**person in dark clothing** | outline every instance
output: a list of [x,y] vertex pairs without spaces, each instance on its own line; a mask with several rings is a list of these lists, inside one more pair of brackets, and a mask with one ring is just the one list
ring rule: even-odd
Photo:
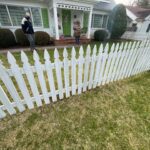
[[22,29],[24,33],[29,41],[31,50],[34,51],[32,50],[36,50],[35,47],[35,42],[34,31],[30,16],[30,13],[27,12],[24,18],[23,18],[21,23]]

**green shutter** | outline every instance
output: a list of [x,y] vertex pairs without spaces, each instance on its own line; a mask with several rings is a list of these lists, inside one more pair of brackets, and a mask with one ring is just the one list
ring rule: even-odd
[[84,15],[83,27],[87,28],[88,26],[88,15],[89,17],[88,13],[85,12]]
[[41,8],[42,15],[43,23],[44,28],[49,28],[49,21],[48,12],[47,8]]

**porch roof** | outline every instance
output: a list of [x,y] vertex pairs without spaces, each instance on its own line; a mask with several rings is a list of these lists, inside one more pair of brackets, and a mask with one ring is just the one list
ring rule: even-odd
[[[87,3],[94,4],[100,2],[110,3],[110,0],[67,0],[68,1],[77,2],[81,3],[79,2],[83,3]],[[54,1],[52,0],[26,0],[26,1],[33,2],[38,2],[42,3],[47,2],[47,3],[51,1]],[[24,2],[25,0],[19,0],[17,1],[21,1]],[[65,0],[63,0],[65,1],[67,1]],[[8,0],[6,0],[6,1],[7,1]],[[15,0],[15,1],[16,1],[16,0]]]

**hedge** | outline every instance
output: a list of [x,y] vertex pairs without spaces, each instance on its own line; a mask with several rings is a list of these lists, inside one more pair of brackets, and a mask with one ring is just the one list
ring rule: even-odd
[[50,37],[48,33],[42,31],[38,31],[36,32],[35,33],[35,44],[41,46],[47,45],[50,44]]
[[94,40],[97,41],[105,41],[103,40],[107,39],[108,35],[108,32],[105,30],[101,30],[103,29],[99,30],[98,30],[94,32]]
[[11,30],[7,29],[3,29],[5,28],[1,29],[0,30],[0,48],[7,48],[13,46],[17,45],[16,44],[15,37]]
[[23,46],[29,46],[29,42],[26,36],[23,32],[22,29],[16,29],[15,34],[18,45]]

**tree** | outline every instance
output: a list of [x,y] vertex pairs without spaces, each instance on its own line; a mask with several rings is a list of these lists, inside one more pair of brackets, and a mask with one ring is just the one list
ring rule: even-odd
[[114,39],[119,38],[121,37],[126,30],[127,26],[127,20],[126,9],[124,5],[120,4],[118,4],[112,11],[110,14],[108,21],[107,29],[108,29],[110,33],[110,37]]
[[149,0],[136,0],[135,2],[137,6],[145,7],[148,8],[149,7],[150,9],[150,4]]

